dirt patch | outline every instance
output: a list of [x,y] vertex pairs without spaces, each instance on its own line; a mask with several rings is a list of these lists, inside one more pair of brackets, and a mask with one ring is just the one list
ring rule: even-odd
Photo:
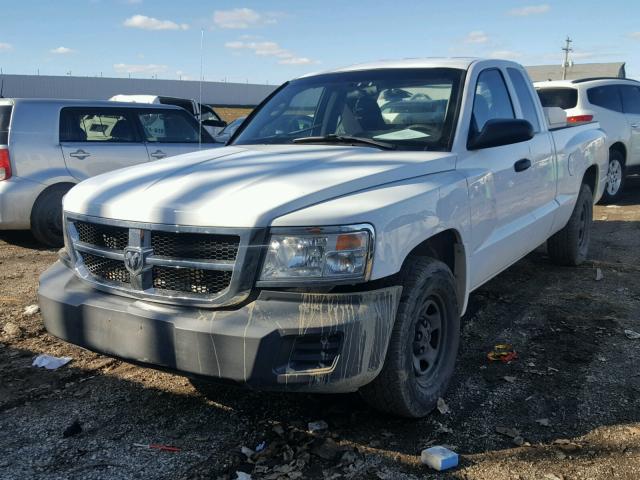
[[[254,478],[342,478],[569,479],[640,479],[640,341],[626,338],[624,329],[640,330],[640,181],[630,181],[627,195],[618,206],[596,208],[591,260],[577,269],[553,266],[542,249],[533,253],[473,294],[468,312],[463,321],[463,337],[457,372],[445,399],[452,412],[444,415],[437,412],[420,421],[405,421],[381,415],[364,406],[357,395],[327,396],[269,394],[212,385],[196,388],[185,378],[129,365],[65,344],[45,333],[39,313],[25,314],[25,307],[36,303],[37,275],[56,259],[55,251],[38,248],[27,233],[0,233],[0,449],[0,478],[77,479],[120,478],[236,478],[236,471],[252,472]],[[432,444],[445,444],[462,455],[460,468],[445,474],[435,474],[419,464],[419,450]],[[31,368],[32,358],[39,353],[73,357],[73,362],[57,371]],[[507,364],[488,362],[487,351],[500,342],[512,343],[519,359]],[[178,453],[139,448],[133,444],[165,444],[181,448]],[[328,430],[307,433],[307,422],[322,419],[329,424]],[[65,438],[62,433],[77,420],[81,431]],[[264,441],[264,453],[244,455],[240,447],[258,449]],[[522,439],[517,446],[507,430],[516,429]],[[599,268],[604,278],[595,280]]]

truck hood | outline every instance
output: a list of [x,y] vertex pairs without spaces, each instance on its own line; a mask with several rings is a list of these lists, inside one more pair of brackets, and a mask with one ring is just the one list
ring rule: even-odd
[[64,198],[64,208],[67,212],[128,221],[197,226],[224,227],[265,227],[278,217],[324,201],[383,184],[453,169],[455,168],[455,154],[443,152],[382,151],[378,149],[365,147],[314,145],[278,145],[270,146],[227,147],[190,153],[97,176],[78,184]]

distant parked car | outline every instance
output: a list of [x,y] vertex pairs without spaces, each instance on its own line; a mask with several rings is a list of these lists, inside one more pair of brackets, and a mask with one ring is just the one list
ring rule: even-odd
[[602,129],[606,132],[609,151],[609,161],[608,178],[603,201],[608,202],[615,202],[622,192],[626,175],[633,173],[640,173],[640,82],[628,79],[612,78],[587,78],[578,80],[552,81],[534,83],[544,107],[559,107],[567,111],[567,122],[575,124],[598,121]]
[[27,99],[0,99],[0,230],[13,230],[30,229],[38,241],[50,246],[62,246],[61,200],[65,193],[75,184],[89,177],[109,171],[196,150],[202,147],[211,148],[217,145],[205,130],[199,138],[199,126],[196,120],[181,108],[165,105],[144,105],[129,103],[116,104],[106,101],[47,100]]
[[242,116],[230,122],[218,135],[214,136],[214,139],[217,143],[226,144],[231,137],[245,120],[247,116]]
[[210,106],[196,102],[195,100],[174,97],[150,95],[124,95],[120,94],[112,97],[108,100],[113,101],[138,103],[172,105],[180,107],[186,110],[196,118],[202,125],[205,130],[213,137],[218,134],[228,125]]

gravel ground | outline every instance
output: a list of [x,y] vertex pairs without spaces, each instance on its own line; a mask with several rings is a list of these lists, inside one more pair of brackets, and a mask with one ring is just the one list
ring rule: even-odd
[[[552,266],[542,249],[533,253],[473,294],[468,312],[463,320],[463,336],[456,376],[445,399],[451,413],[436,412],[421,421],[400,420],[381,415],[364,406],[356,395],[330,396],[264,394],[231,387],[209,386],[196,389],[186,378],[129,365],[66,344],[45,333],[39,313],[25,313],[25,307],[36,303],[37,275],[56,259],[55,251],[39,248],[27,233],[0,232],[0,479],[137,479],[142,478],[197,479],[236,478],[236,472],[251,472],[252,478],[375,479],[449,478],[454,479],[640,479],[640,339],[626,338],[625,329],[640,331],[640,180],[633,180],[619,206],[597,207],[590,261],[577,269]],[[461,455],[460,467],[447,473],[438,474],[419,464],[419,451],[429,445],[447,445]],[[32,357],[41,353],[73,357],[72,363],[53,372],[31,367]],[[520,356],[510,364],[490,363],[485,356],[495,343],[511,342]],[[178,453],[135,447],[134,443],[171,445],[181,449]],[[325,420],[329,429],[315,433],[306,432],[308,421]],[[266,449],[249,457],[240,451],[243,446],[253,449],[264,441]],[[64,432],[77,421],[81,432],[65,437]]]

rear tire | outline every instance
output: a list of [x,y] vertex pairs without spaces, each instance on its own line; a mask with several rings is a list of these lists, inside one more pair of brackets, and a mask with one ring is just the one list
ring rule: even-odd
[[378,410],[402,417],[417,418],[427,415],[435,408],[438,398],[443,395],[453,374],[460,336],[460,321],[454,276],[444,263],[429,257],[411,258],[400,274],[403,290],[382,371],[374,381],[359,390],[365,401]]
[[548,253],[551,258],[556,264],[570,266],[575,266],[579,265],[586,259],[588,252],[591,233],[593,210],[593,196],[590,188],[587,184],[582,184],[579,196],[569,221],[565,227],[547,240],[547,247]]
[[38,242],[50,247],[61,247],[63,243],[62,216],[62,199],[72,186],[67,184],[62,184],[50,187],[40,194],[33,206],[31,214],[31,232]]
[[611,150],[609,154],[609,162],[607,176],[607,181],[603,195],[600,202],[604,204],[609,204],[617,202],[620,198],[624,187],[626,171],[625,172],[624,156],[618,150]]

